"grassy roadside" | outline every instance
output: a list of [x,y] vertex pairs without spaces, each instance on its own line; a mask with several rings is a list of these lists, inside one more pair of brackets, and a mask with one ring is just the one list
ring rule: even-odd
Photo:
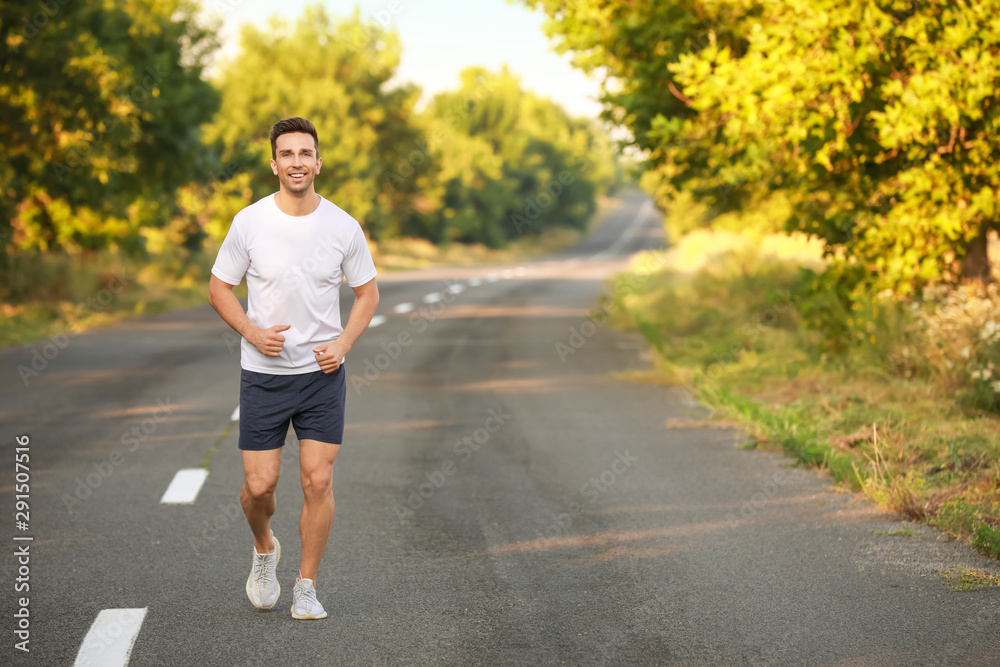
[[[630,374],[634,380],[685,385],[721,419],[737,424],[751,436],[747,446],[781,450],[807,465],[825,470],[845,489],[861,492],[880,506],[934,526],[990,556],[1000,559],[1000,421],[995,410],[984,410],[983,392],[996,390],[992,361],[1000,336],[994,336],[997,294],[940,294],[924,304],[863,303],[842,315],[848,347],[832,351],[828,332],[811,329],[803,316],[826,297],[802,291],[799,267],[822,268],[820,249],[803,238],[772,236],[754,239],[733,234],[700,232],[685,238],[669,252],[639,256],[628,272],[617,277],[605,308],[615,325],[641,331],[654,351],[655,371]],[[942,321],[955,330],[942,337]],[[932,354],[941,355],[938,373]]]
[[[141,264],[111,252],[98,252],[86,257],[12,257],[5,290],[9,294],[31,294],[34,298],[6,299],[0,306],[0,347],[60,337],[126,318],[207,304],[207,285],[218,247],[209,247],[200,252],[170,250]],[[554,229],[537,236],[518,239],[504,249],[492,249],[476,244],[453,244],[447,247],[439,247],[420,239],[400,239],[371,244],[375,262],[381,272],[445,266],[517,263],[573,245],[586,233],[567,229]],[[620,200],[603,196],[591,221],[592,226],[616,207]],[[245,297],[245,283],[237,288],[237,295]]]

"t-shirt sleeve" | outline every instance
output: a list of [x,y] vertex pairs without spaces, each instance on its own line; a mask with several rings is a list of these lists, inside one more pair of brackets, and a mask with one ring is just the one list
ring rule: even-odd
[[377,273],[364,233],[361,227],[357,224],[354,236],[343,261],[342,269],[348,285],[353,288],[364,284],[376,277]]
[[211,273],[221,280],[231,285],[239,285],[250,266],[250,261],[242,231],[242,227],[238,216],[233,222],[221,246]]

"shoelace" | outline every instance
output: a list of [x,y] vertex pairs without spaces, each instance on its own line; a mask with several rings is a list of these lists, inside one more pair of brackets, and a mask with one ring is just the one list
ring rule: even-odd
[[255,579],[259,588],[261,583],[267,579],[269,574],[272,580],[275,574],[275,559],[271,559],[267,557],[269,554],[255,554],[254,557],[255,562],[254,567]]
[[296,607],[310,610],[315,608],[319,604],[316,595],[315,589],[304,585],[300,582],[296,582],[295,590],[298,594],[296,603]]

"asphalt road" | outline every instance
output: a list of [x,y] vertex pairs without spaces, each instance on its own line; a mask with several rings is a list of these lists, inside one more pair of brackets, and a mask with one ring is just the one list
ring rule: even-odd
[[[253,610],[244,593],[253,541],[236,503],[242,476],[232,413],[238,402],[239,347],[215,312],[205,307],[118,323],[45,346],[45,341],[0,351],[3,452],[0,503],[4,509],[0,664],[71,665],[102,609],[145,609],[130,665],[550,665],[1000,665],[1000,589],[952,593],[933,572],[953,565],[997,569],[994,563],[920,525],[915,538],[880,535],[902,525],[853,495],[834,492],[822,474],[794,467],[779,455],[741,450],[737,431],[695,427],[705,414],[681,389],[616,381],[614,372],[647,366],[642,341],[604,326],[595,305],[609,275],[638,250],[663,245],[658,223],[640,195],[630,195],[596,232],[572,251],[521,266],[424,271],[381,276],[381,318],[348,356],[348,427],[335,470],[336,520],[318,581],[319,597],[331,615],[321,622],[293,621],[288,611],[298,558],[297,518],[301,502],[294,435],[288,439],[273,529],[282,542],[282,598],[270,613]],[[14,526],[16,435],[29,435],[30,521],[26,531]],[[194,503],[179,506],[159,502],[177,472],[207,462],[210,473]],[[30,595],[30,654],[15,649],[19,597]],[[13,550],[29,545],[30,593],[14,592],[20,566]],[[16,369],[33,361],[44,368],[24,382]],[[125,628],[107,627],[108,643]]]

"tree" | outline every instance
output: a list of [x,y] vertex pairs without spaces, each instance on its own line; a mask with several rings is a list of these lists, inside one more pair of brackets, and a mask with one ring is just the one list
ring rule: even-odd
[[648,157],[646,182],[664,206],[681,193],[692,192],[711,204],[713,215],[728,207],[753,207],[777,189],[792,203],[784,227],[820,235],[831,253],[848,257],[852,279],[877,289],[911,290],[924,283],[990,275],[984,246],[987,232],[997,228],[995,204],[1000,177],[996,142],[998,62],[998,0],[896,2],[892,1],[822,0],[673,2],[602,0],[525,0],[548,11],[550,31],[560,39],[560,48],[578,50],[577,62],[590,69],[606,66],[609,91],[609,113],[629,125]]
[[716,127],[712,139],[726,151],[749,150],[765,157],[763,170],[790,192],[795,210],[788,226],[824,237],[831,248],[840,246],[859,263],[863,283],[905,291],[929,282],[989,277],[985,240],[987,231],[997,228],[995,204],[1000,180],[1000,152],[994,138],[997,129],[1000,37],[1000,25],[995,20],[1000,2],[987,0],[969,2],[859,3],[846,0],[796,1],[771,4],[749,35],[747,52],[738,59],[721,47],[683,56],[671,68],[698,113],[698,121],[679,130],[681,135]]
[[91,3],[52,1],[30,4],[0,3],[0,72],[0,129],[5,141],[5,159],[0,165],[0,241],[9,250],[88,250],[111,244],[129,250],[142,250],[141,227],[162,225],[176,213],[175,189],[204,170],[206,160],[198,129],[217,109],[218,95],[201,77],[203,59],[216,45],[212,33],[195,21],[196,4],[187,0],[159,0],[143,3],[124,1]]
[[681,193],[694,193],[699,199],[712,205],[712,215],[745,205],[749,192],[755,190],[750,184],[750,174],[741,169],[733,179],[713,172],[717,166],[710,141],[680,142],[666,130],[697,116],[689,98],[681,92],[668,69],[683,54],[696,52],[710,44],[721,44],[740,54],[745,47],[740,28],[745,17],[757,11],[754,3],[684,0],[666,2],[659,0],[572,0],[522,0],[530,7],[542,9],[549,17],[545,28],[559,52],[570,53],[576,66],[602,79],[603,120],[615,125],[624,125],[631,133],[631,143],[644,158],[644,183],[662,209],[669,210]]
[[[596,196],[607,191],[619,176],[610,144],[602,132],[588,121],[570,118],[557,104],[522,89],[519,79],[506,69],[494,74],[480,68],[470,68],[461,73],[461,85],[457,90],[437,95],[427,111],[437,121],[438,135],[459,135],[461,145],[473,146],[481,165],[499,164],[500,172],[491,189],[481,193],[480,188],[452,188],[446,210],[502,211],[501,216],[482,221],[487,228],[474,235],[490,245],[501,245],[514,238],[559,226],[583,229],[596,209]],[[446,147],[439,151],[445,172],[456,172],[447,165],[454,161],[467,161],[468,157]],[[467,230],[455,238],[469,238]],[[495,156],[495,162],[487,159],[488,151]]]

